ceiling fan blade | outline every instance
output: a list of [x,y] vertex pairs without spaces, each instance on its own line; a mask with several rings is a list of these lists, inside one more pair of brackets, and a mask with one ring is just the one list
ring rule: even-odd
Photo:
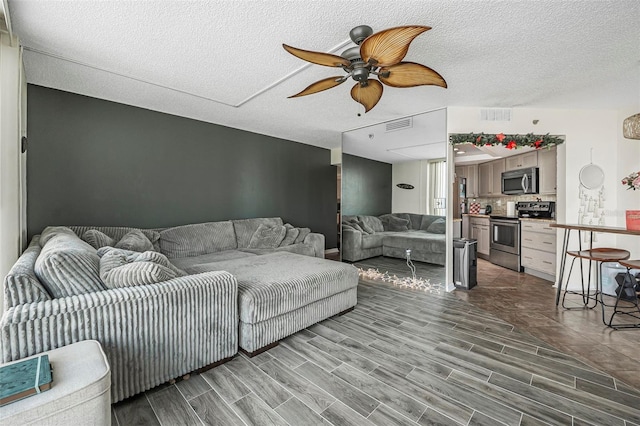
[[283,48],[290,53],[295,56],[306,61],[316,64],[325,66],[336,67],[344,66],[349,67],[352,63],[348,60],[336,55],[321,52],[317,52],[300,49],[283,44]]
[[362,42],[360,47],[361,57],[365,62],[378,66],[388,66],[393,65],[399,62],[404,58],[413,39],[422,33],[431,29],[431,27],[425,26],[400,26],[381,31],[370,36]]
[[[412,87],[422,85],[434,85],[446,88],[447,84],[443,77],[438,73],[432,69],[421,64],[410,62],[400,62],[400,63],[386,67],[381,68],[378,76],[381,82],[392,87]],[[384,76],[389,73],[387,77]]]
[[383,92],[383,86],[379,81],[372,79],[368,79],[368,85],[363,87],[359,82],[352,88],[351,93],[352,98],[357,102],[361,104],[365,107],[365,113],[371,110],[377,104],[381,97]]
[[291,98],[303,96],[320,92],[329,89],[338,85],[345,81],[342,76],[334,76],[313,83],[303,90],[294,95],[288,97]]

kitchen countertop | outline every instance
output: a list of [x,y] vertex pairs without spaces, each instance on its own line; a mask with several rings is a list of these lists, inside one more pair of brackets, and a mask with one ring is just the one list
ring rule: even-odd
[[[520,221],[528,221],[543,222],[554,223],[557,221],[554,219],[550,219],[530,218],[519,218]],[[486,218],[491,218],[491,215],[473,214],[468,214],[466,213],[462,215],[465,216],[471,217]]]
[[556,223],[556,220],[554,219],[549,219],[531,218],[520,218],[520,221],[526,221],[543,222],[552,223]]

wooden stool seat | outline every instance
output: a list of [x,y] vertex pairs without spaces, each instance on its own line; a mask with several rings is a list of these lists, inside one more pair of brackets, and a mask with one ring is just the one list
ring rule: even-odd
[[595,249],[576,251],[567,251],[567,254],[579,258],[599,262],[619,262],[630,258],[630,252],[626,250],[614,248],[593,248]]
[[632,269],[640,269],[640,259],[638,260],[624,260],[618,261],[619,264],[627,268]]
[[[622,249],[603,247],[585,250],[571,251],[567,250],[566,254],[574,257],[569,272],[567,279],[567,287],[573,269],[573,265],[576,259],[580,259],[582,289],[578,292],[565,289],[562,301],[562,307],[569,310],[576,309],[592,309],[596,307],[598,303],[598,294],[600,294],[600,299],[602,299],[601,289],[602,265],[609,262],[619,262],[630,258],[630,251]],[[566,294],[577,294],[581,295],[583,303],[583,307],[566,307],[565,302]],[[598,272],[595,278],[595,293],[591,294],[591,262],[595,262],[600,267],[597,267]],[[586,289],[585,289],[583,272],[581,260],[589,260],[589,271]],[[603,323],[604,321],[604,312],[603,314]],[[593,301],[593,305],[589,304]]]

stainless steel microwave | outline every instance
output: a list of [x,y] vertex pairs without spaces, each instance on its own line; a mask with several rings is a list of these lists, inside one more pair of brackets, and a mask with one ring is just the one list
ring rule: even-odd
[[501,193],[507,195],[532,194],[539,194],[539,170],[536,166],[532,168],[526,168],[504,172],[502,173],[501,186]]

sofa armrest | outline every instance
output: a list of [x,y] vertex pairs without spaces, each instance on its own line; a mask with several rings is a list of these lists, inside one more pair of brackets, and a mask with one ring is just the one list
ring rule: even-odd
[[16,306],[6,311],[0,321],[2,362],[7,362],[84,340],[93,339],[101,343],[109,361],[112,373],[112,402],[116,402],[222,359],[233,356],[237,351],[238,322],[237,303],[237,282],[234,276],[223,270],[181,277],[157,284],[114,289]]
[[342,227],[342,235],[341,248],[343,260],[352,261],[357,260],[354,256],[362,250],[362,232],[352,228]]
[[315,233],[309,233],[304,239],[303,243],[308,244],[313,246],[315,254],[315,257],[324,258],[325,246],[325,237],[323,234]]

